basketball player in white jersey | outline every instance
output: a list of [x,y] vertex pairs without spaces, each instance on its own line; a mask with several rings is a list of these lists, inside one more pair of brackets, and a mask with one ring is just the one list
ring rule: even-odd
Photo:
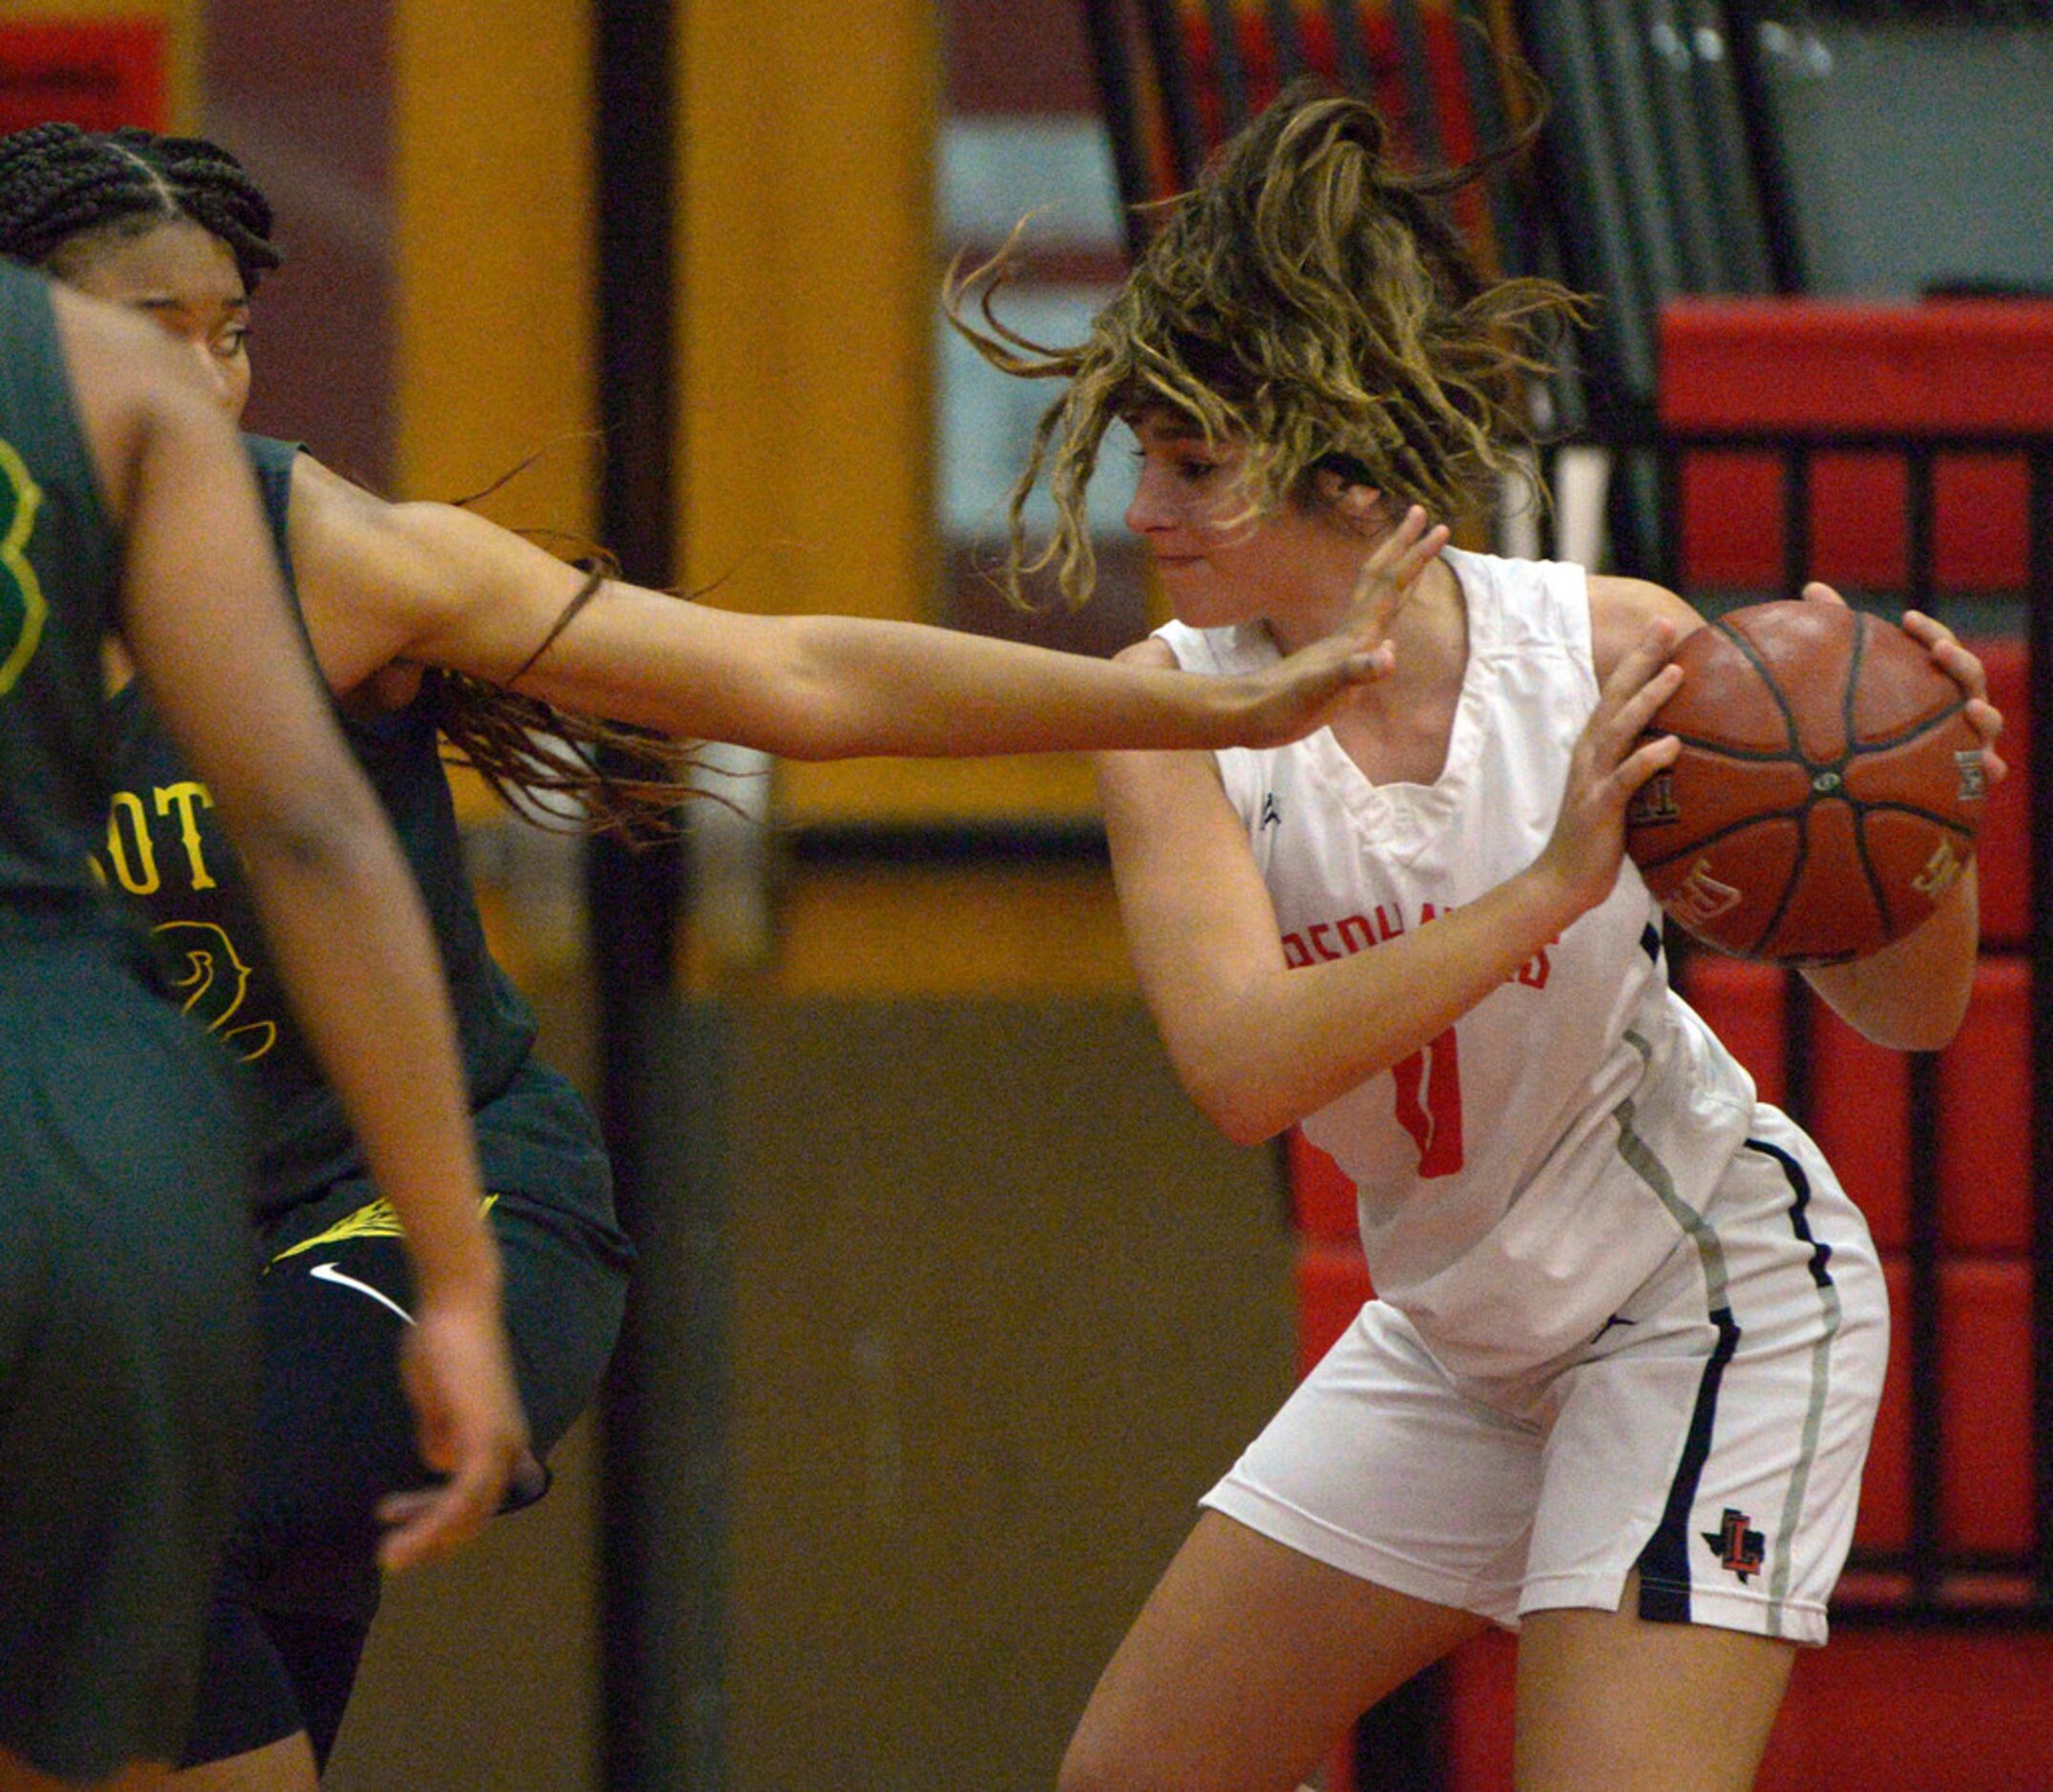
[[[1141,982],[1185,1088],[1225,1133],[1251,1145],[1298,1121],[1358,1187],[1361,1231],[1377,1296],[1226,1477],[1098,1685],[1063,1766],[1063,1791],[1291,1787],[1368,1706],[1489,1623],[1519,1629],[1517,1771],[1524,1792],[1730,1792],[1752,1782],[1798,1644],[1824,1641],[1827,1598],[1845,1557],[1887,1350],[1886,1297],[1870,1234],[1827,1164],[1669,988],[1658,910],[1622,849],[1625,803],[1678,747],[1642,731],[1683,675],[1665,661],[1697,618],[1675,594],[1643,582],[1456,551],[1426,519],[1477,514],[1521,437],[1519,389],[1542,357],[1534,326],[1579,308],[1559,286],[1478,277],[1420,191],[1385,162],[1381,121],[1365,103],[1294,91],[1247,129],[1174,208],[1082,347],[1042,352],[953,317],[999,366],[1068,379],[1048,426],[1059,522],[1048,554],[1079,595],[1092,572],[1081,491],[1108,426],[1132,426],[1141,466],[1127,524],[1148,543],[1177,619],[1130,653],[1140,662],[1238,674],[1325,635],[1351,603],[1381,593],[1390,615],[1383,677],[1330,729],[1276,750],[1110,755],[1101,784],[1121,901]],[[1824,998],[1869,1037],[1902,1050],[1942,1045],[1964,1012],[1979,929],[1972,873],[1923,928],[1869,960],[1808,972]],[[1980,666],[1937,622],[1909,624],[1967,694],[1992,779],[2002,775]]]

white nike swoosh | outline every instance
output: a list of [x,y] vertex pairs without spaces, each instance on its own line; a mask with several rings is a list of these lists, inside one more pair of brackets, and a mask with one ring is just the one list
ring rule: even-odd
[[411,1324],[415,1323],[406,1310],[377,1288],[347,1274],[330,1261],[311,1266],[308,1272],[312,1277],[357,1290],[382,1304],[396,1314],[406,1323]]

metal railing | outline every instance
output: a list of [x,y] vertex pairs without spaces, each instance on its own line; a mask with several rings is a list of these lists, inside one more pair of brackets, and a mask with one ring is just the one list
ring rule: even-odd
[[[2022,1551],[1969,1551],[1951,1541],[1943,1497],[1946,1460],[1942,1269],[1948,1259],[1942,1227],[1941,1110],[1937,1056],[1914,1054],[1908,1075],[1909,1222],[1903,1256],[1908,1298],[1894,1318],[1908,1333],[1910,1500],[1907,1542],[1897,1550],[1857,1549],[1851,1564],[1855,1573],[1835,1608],[1851,1615],[1949,1621],[2053,1619],[2053,431],[1906,432],[1900,429],[1686,427],[1663,430],[1626,451],[1651,456],[1663,497],[1658,559],[1637,571],[1687,594],[1690,589],[1684,496],[1690,469],[1719,455],[1768,458],[1780,468],[1781,560],[1778,589],[1725,595],[1793,595],[1813,573],[1815,473],[1825,456],[1896,463],[1904,472],[1902,604],[1942,618],[1970,596],[2007,599],[2025,643],[2029,731],[2005,752],[2027,787],[2028,901],[2023,937],[2012,942],[2029,967],[2031,1395],[2029,1449],[2033,1479],[2033,1535]],[[1969,593],[1942,589],[1937,474],[1947,461],[2005,462],[2023,473],[2022,588]],[[1812,1066],[1818,1003],[1800,977],[1785,982],[1784,1037],[1787,1105],[1799,1123],[1809,1123],[1816,1103]]]

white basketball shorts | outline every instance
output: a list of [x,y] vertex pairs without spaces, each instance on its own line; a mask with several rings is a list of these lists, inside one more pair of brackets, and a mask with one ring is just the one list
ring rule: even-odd
[[1851,1545],[1861,1472],[1883,1380],[1889,1322],[1881,1274],[1865,1222],[1806,1136],[1773,1110],[1757,1109],[1755,1126],[1702,1213],[1670,1204],[1678,1240],[1660,1269],[1582,1349],[1514,1385],[1455,1379],[1399,1310],[1372,1301],[1203,1504],[1322,1562],[1413,1596],[1474,1612],[1514,1630],[1522,1613],[1566,1607],[1617,1610],[1635,1568],[1643,1617],[1714,1625],[1814,1644],[1826,1639],[1826,1603]]

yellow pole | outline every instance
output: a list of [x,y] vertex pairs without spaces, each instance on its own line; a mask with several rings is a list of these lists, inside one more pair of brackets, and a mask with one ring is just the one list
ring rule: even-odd
[[679,562],[695,587],[740,570],[721,601],[760,610],[826,610],[898,617],[927,615],[935,571],[930,492],[932,276],[930,172],[939,80],[937,10],[929,0],[813,0],[802,6],[764,6],[760,0],[690,0],[681,8],[681,419],[684,511]]
[[540,449],[542,461],[490,506],[500,521],[590,535],[594,523],[593,297],[590,26],[586,0],[398,0],[393,22],[397,496],[453,498],[477,490]]
[[[938,10],[928,0],[823,0],[770,8],[756,0],[687,0],[681,37],[681,488],[684,495],[678,561],[691,589],[720,583],[720,604],[760,611],[813,611],[933,620],[940,566],[933,505],[933,340],[938,313],[932,174],[942,94]],[[1075,757],[995,761],[869,761],[783,766],[777,807],[788,821],[868,819],[907,822],[1088,815],[1094,806],[1090,766]]]

